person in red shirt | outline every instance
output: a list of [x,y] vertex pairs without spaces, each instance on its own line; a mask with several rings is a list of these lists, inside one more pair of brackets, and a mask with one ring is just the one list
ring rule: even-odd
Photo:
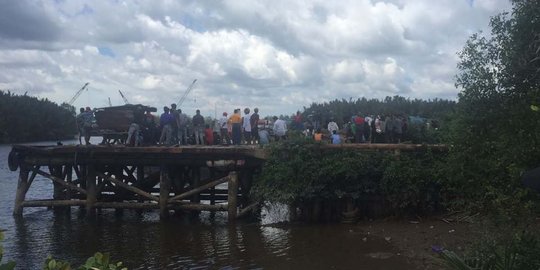
[[353,120],[355,125],[355,143],[363,143],[364,141],[364,121],[365,123],[364,117],[362,117],[360,113],[359,114],[355,116]]
[[205,127],[205,132],[204,130],[205,135],[205,139],[206,145],[212,145],[214,144],[214,140],[213,131],[208,124]]

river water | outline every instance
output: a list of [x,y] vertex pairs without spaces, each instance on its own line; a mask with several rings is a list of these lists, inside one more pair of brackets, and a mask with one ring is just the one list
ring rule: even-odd
[[[41,269],[45,259],[49,254],[56,258],[70,261],[75,266],[81,264],[96,251],[109,252],[115,261],[121,261],[131,269],[401,269],[416,269],[399,255],[399,251],[384,240],[367,235],[353,225],[337,224],[294,224],[274,223],[284,219],[284,211],[267,210],[261,222],[241,221],[229,226],[225,213],[211,214],[203,213],[198,217],[175,217],[166,221],[160,221],[158,211],[138,212],[126,210],[120,214],[112,210],[104,210],[94,219],[88,219],[82,216],[76,207],[68,213],[60,213],[44,208],[25,208],[23,218],[15,219],[12,215],[18,172],[8,171],[7,159],[11,145],[0,145],[0,228],[5,230],[4,259],[17,261],[17,269]],[[37,176],[27,195],[27,199],[52,198],[52,181]],[[43,145],[55,144],[50,142]]]

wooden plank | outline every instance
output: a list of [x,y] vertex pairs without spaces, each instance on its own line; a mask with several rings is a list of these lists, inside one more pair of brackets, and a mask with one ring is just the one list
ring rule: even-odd
[[103,208],[124,209],[159,209],[160,205],[156,203],[146,202],[143,203],[139,202],[96,202],[95,205],[96,208]]
[[186,204],[183,204],[171,206],[169,206],[173,209],[187,210],[200,211],[228,211],[228,205],[226,204],[217,204],[213,205],[203,204],[197,204],[190,203]]
[[102,173],[97,173],[97,175],[108,181],[113,183],[118,186],[130,191],[139,195],[147,198],[154,201],[159,202],[159,198],[150,194],[150,193],[144,191],[140,189],[122,182],[112,177],[106,175]]
[[66,187],[67,188],[71,189],[76,190],[83,194],[87,194],[87,191],[77,186],[67,182],[62,179],[58,178],[38,169],[34,169],[35,172],[40,175],[50,179],[55,182]]
[[196,188],[183,193],[173,197],[169,199],[169,202],[174,202],[172,201],[181,200],[187,198],[195,194],[197,194],[205,190],[228,181],[229,176],[225,176],[227,177],[224,177],[206,184]]
[[29,201],[24,201],[22,204],[23,207],[45,207],[64,206],[81,206],[86,204],[86,200],[31,200]]
[[256,202],[248,206],[243,209],[240,210],[237,216],[237,218],[240,218],[246,215],[250,212],[257,208],[259,204],[259,202]]

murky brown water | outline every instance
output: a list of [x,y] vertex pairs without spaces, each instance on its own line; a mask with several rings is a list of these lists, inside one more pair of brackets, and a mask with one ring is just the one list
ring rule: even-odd
[[[103,210],[96,219],[90,220],[80,216],[80,212],[74,207],[68,215],[41,208],[26,208],[22,219],[14,219],[11,215],[16,188],[17,172],[11,172],[7,167],[7,156],[11,147],[3,144],[0,148],[0,228],[7,230],[4,243],[5,259],[16,260],[19,269],[40,269],[47,255],[71,261],[75,265],[81,263],[96,251],[110,252],[114,260],[121,260],[131,269],[398,269],[403,270],[415,268],[398,255],[398,251],[384,240],[367,236],[352,225],[264,225],[260,222],[239,222],[235,225],[228,225],[225,214],[202,214],[198,217],[178,217],[165,221],[160,221],[157,211],[151,211],[140,214],[126,210],[120,215],[113,210]],[[52,185],[49,180],[37,177],[26,198],[52,197]],[[271,211],[265,218],[264,223],[270,223],[281,218],[283,211]]]

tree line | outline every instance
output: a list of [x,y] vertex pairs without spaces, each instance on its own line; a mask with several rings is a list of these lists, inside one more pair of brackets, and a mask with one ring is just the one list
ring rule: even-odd
[[8,91],[4,91],[0,90],[0,122],[0,143],[9,143],[52,140],[57,140],[69,138],[73,138],[77,131],[73,107],[61,106],[45,98],[41,99],[26,95],[18,95]]

